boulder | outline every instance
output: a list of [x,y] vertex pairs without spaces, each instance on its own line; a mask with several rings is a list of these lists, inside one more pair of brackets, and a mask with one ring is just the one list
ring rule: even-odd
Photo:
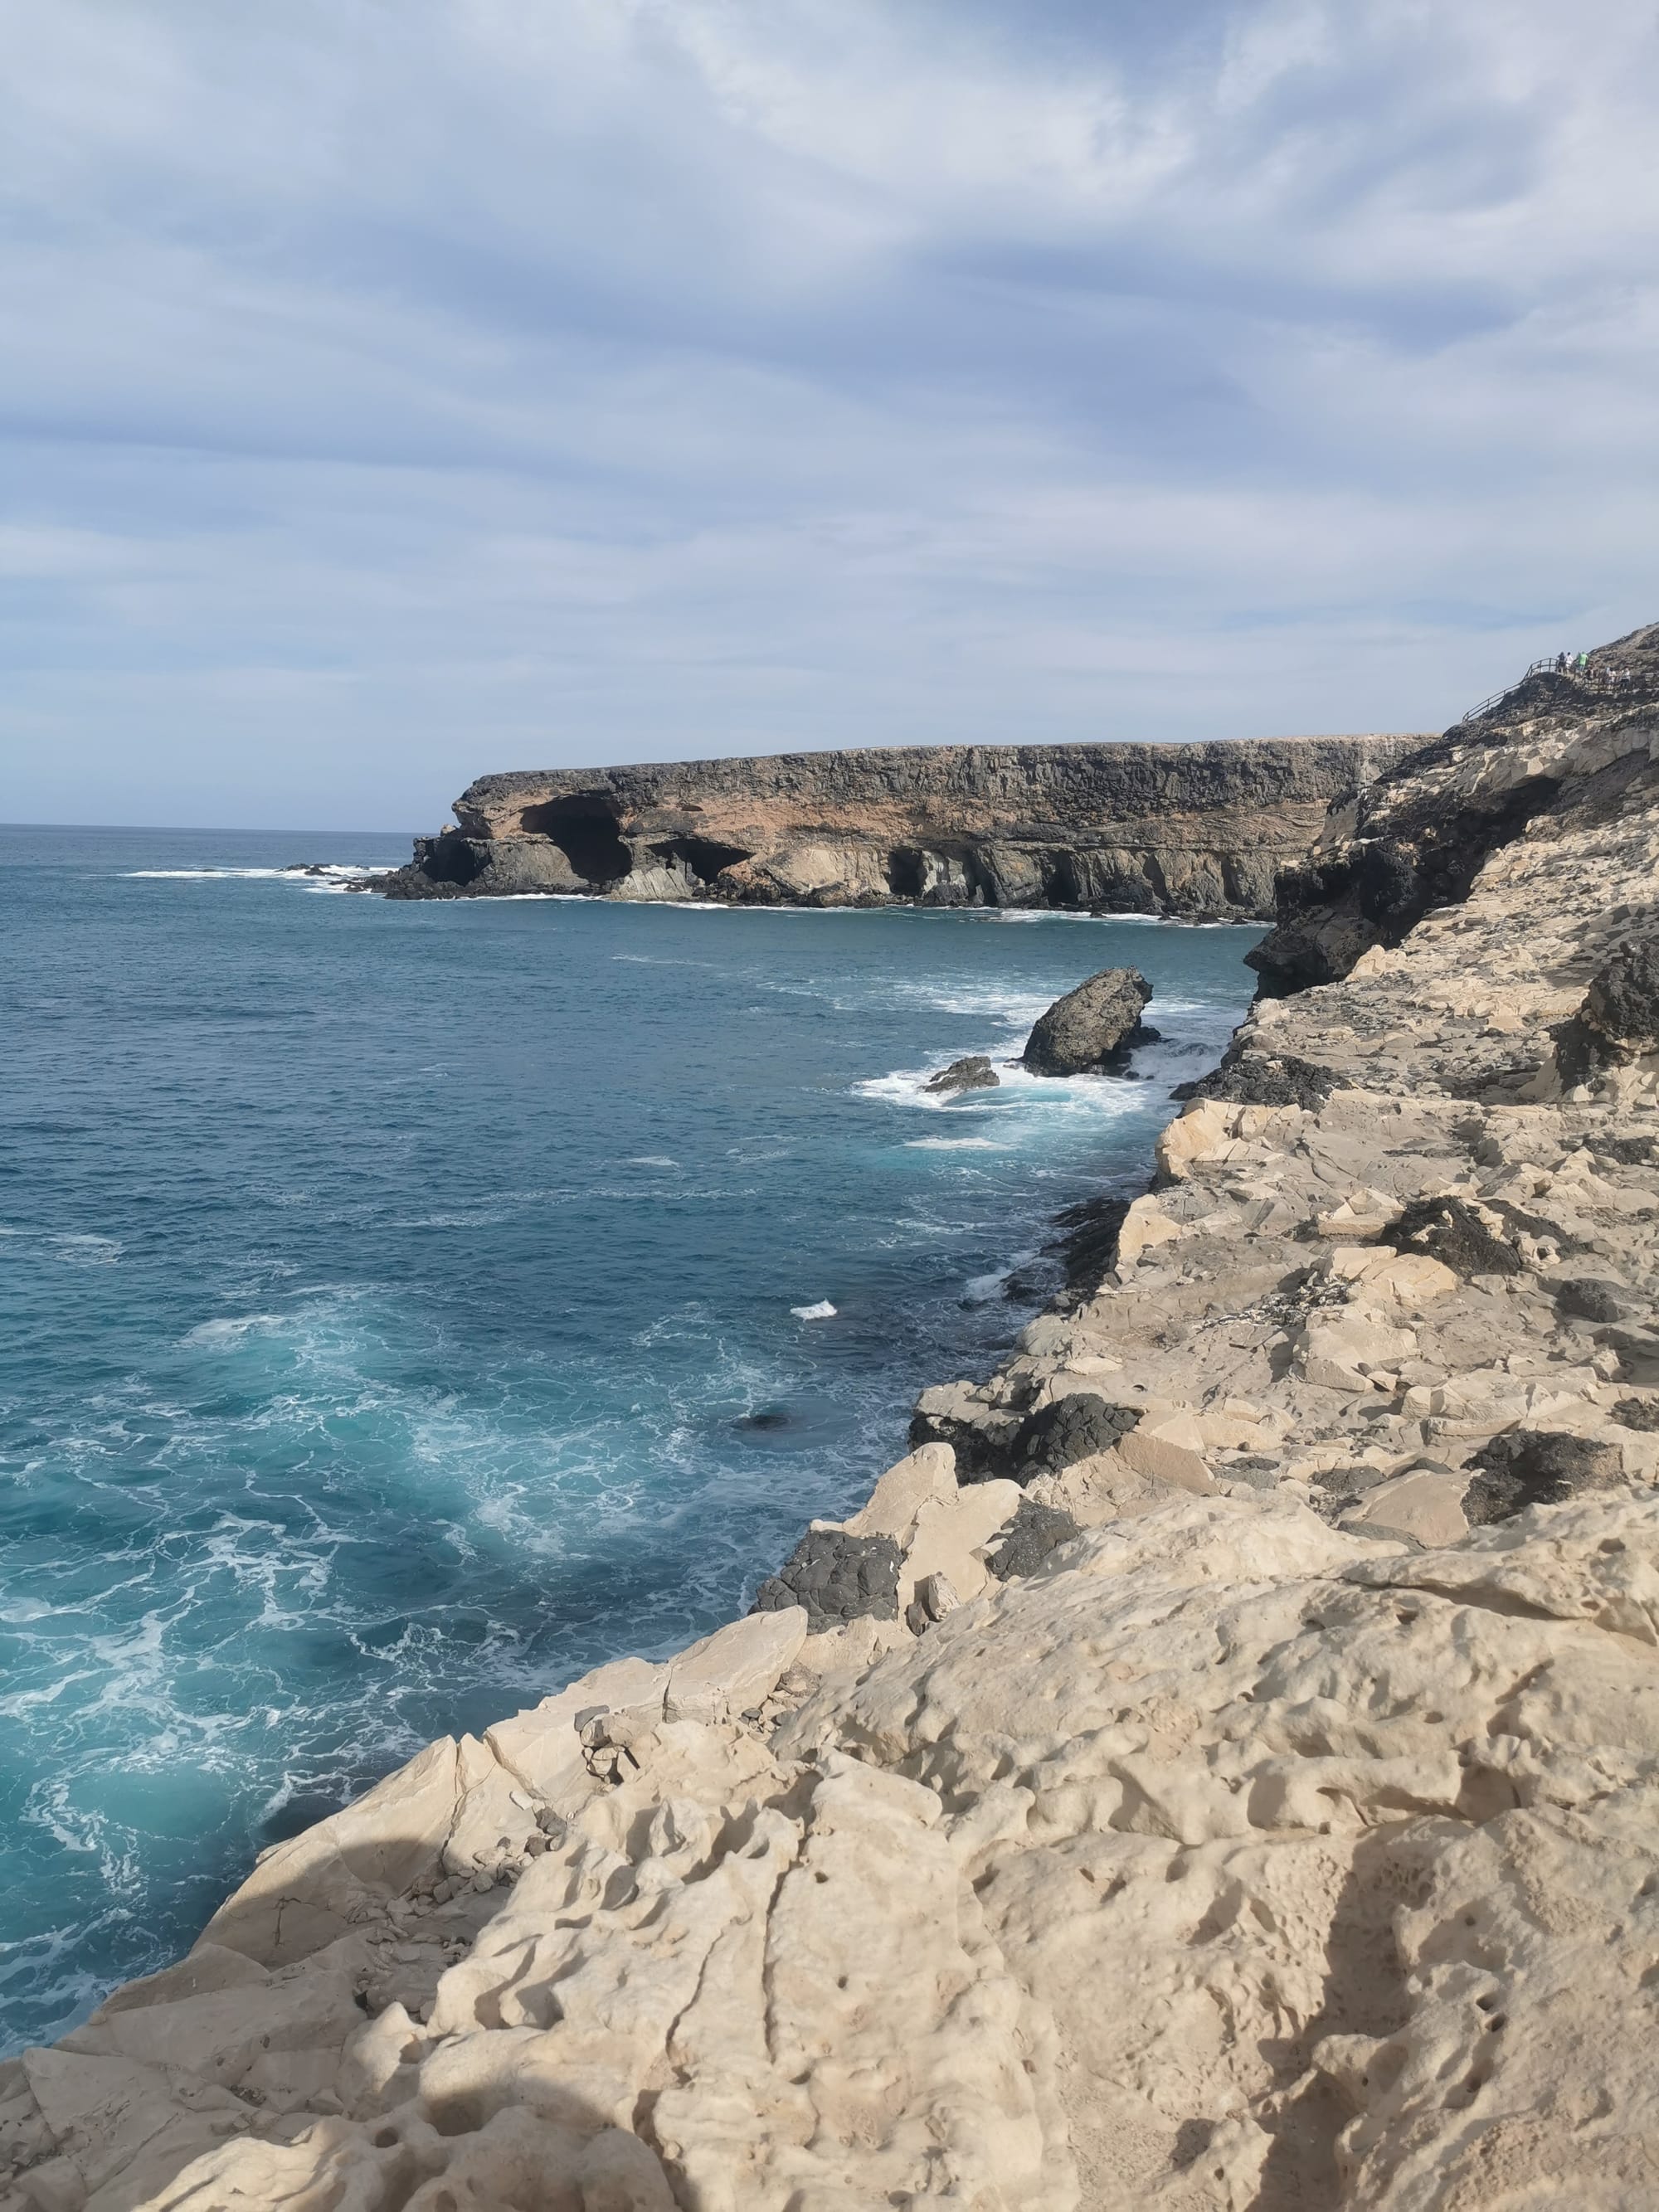
[[1000,1086],[1000,1079],[988,1057],[981,1054],[960,1058],[933,1075],[922,1088],[930,1094],[948,1094]]
[[1023,1053],[1023,1064],[1031,1073],[1062,1077],[1102,1070],[1138,1037],[1141,1011],[1153,995],[1150,986],[1138,971],[1127,968],[1103,970],[1054,1003],[1035,1024]]

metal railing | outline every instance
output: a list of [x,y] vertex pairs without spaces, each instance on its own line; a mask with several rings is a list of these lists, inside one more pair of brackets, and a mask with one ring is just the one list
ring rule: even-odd
[[1477,720],[1518,691],[1535,676],[1547,672],[1594,696],[1636,701],[1659,696],[1659,678],[1647,675],[1632,675],[1617,680],[1603,670],[1559,666],[1558,655],[1547,655],[1531,663],[1521,677],[1463,714],[1460,720],[1465,725]]

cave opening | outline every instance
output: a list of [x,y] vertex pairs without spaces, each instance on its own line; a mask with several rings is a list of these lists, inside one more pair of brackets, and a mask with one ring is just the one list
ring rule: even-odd
[[457,830],[447,830],[426,842],[420,859],[420,870],[432,881],[465,886],[470,884],[478,876],[483,862],[473,843]]
[[619,836],[614,814],[597,798],[579,797],[550,801],[524,808],[518,824],[522,834],[546,836],[562,849],[577,875],[590,883],[603,884],[618,880],[630,873],[633,856]]
[[890,890],[895,896],[906,899],[920,899],[925,888],[924,854],[917,848],[896,848],[889,854],[887,875]]
[[710,885],[724,870],[753,856],[750,849],[708,837],[680,836],[655,843],[651,849],[667,864],[684,863],[704,886]]
[[1073,908],[1087,903],[1079,882],[1075,854],[1060,848],[1045,857],[1043,895],[1045,904],[1056,908]]

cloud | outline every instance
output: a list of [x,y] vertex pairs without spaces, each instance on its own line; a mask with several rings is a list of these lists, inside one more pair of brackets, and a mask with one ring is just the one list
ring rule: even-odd
[[1650,143],[1659,49],[1651,9],[1611,0],[1588,22],[1534,1],[1194,1],[1181,9],[1025,0],[302,0],[252,15],[196,0],[1,0],[0,226],[10,329],[0,369],[0,729],[18,817],[426,825],[485,768],[874,742],[1196,736],[1437,725],[1535,653],[1650,618],[1656,199]]

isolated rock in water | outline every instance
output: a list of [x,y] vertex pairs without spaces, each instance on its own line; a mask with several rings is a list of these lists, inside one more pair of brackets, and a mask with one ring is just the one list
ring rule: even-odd
[[1000,1079],[987,1055],[973,1055],[959,1059],[933,1076],[922,1088],[929,1094],[957,1092],[1000,1086]]
[[1101,1069],[1120,1048],[1136,1040],[1141,1011],[1153,995],[1150,986],[1138,971],[1127,968],[1103,970],[1055,1002],[1039,1019],[1032,1030],[1023,1054],[1023,1064],[1032,1073],[1049,1076],[1066,1076]]
[[811,1634],[865,1615],[896,1620],[901,1555],[897,1544],[889,1536],[857,1536],[837,1530],[814,1530],[805,1536],[779,1574],[763,1582],[757,1593],[754,1610],[760,1613],[801,1605],[806,1609]]

